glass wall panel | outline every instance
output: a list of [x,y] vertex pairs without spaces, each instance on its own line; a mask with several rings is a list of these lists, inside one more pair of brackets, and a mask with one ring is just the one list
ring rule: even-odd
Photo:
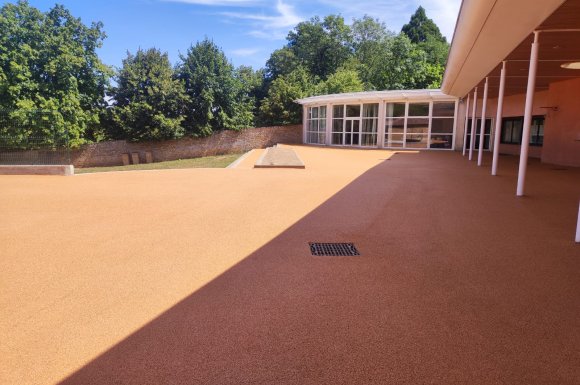
[[408,116],[429,116],[429,103],[409,103],[409,107]]
[[431,134],[431,139],[430,148],[451,149],[453,140],[453,135]]
[[346,116],[349,117],[360,117],[360,105],[347,105],[346,108]]
[[433,118],[432,121],[431,128],[431,132],[434,133],[444,133],[451,134],[453,133],[454,119],[450,118]]
[[344,116],[344,105],[337,105],[333,106],[333,118],[343,118]]
[[433,102],[433,107],[432,116],[435,117],[454,117],[455,111],[455,103],[453,102]]
[[[492,123],[492,119],[487,118],[485,123],[484,142],[484,150],[490,150],[491,129]],[[479,143],[481,123],[481,118],[478,118],[476,124],[476,130],[474,150],[479,150]],[[471,127],[472,121],[471,118],[468,122],[467,138],[466,139],[467,148],[469,148],[471,141]]]
[[404,139],[404,126],[405,118],[387,118],[385,122],[385,147],[402,147]]
[[404,117],[405,115],[405,103],[386,103],[386,117]]
[[427,134],[429,129],[429,119],[427,118],[408,118],[407,121],[407,133],[410,134]]
[[378,116],[379,104],[377,103],[375,104],[364,104],[363,107],[363,118],[379,117]]
[[306,137],[307,143],[316,144],[322,144],[326,143],[326,106],[319,106],[315,107],[309,107],[307,117],[307,133]]

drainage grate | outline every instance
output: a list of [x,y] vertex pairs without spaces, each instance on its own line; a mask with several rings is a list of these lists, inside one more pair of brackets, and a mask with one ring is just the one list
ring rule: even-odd
[[355,247],[353,243],[313,243],[309,243],[312,256],[359,256],[360,254],[356,247]]

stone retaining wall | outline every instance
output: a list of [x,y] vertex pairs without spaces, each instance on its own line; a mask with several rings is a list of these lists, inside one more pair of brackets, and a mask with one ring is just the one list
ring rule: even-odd
[[123,165],[123,154],[137,154],[141,163],[146,162],[146,153],[150,153],[154,162],[245,152],[255,148],[264,148],[278,143],[297,144],[302,143],[302,125],[296,125],[271,127],[250,128],[239,131],[230,131],[226,130],[217,132],[211,136],[203,138],[184,138],[176,140],[141,142],[135,143],[122,140],[93,143],[72,151],[71,157],[74,167],[93,167]]

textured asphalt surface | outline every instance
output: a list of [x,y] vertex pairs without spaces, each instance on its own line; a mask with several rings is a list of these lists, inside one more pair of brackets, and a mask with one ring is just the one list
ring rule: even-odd
[[[306,170],[251,169],[261,151],[255,151],[235,169],[126,172],[63,177],[0,176],[0,384],[580,384],[580,246],[573,243],[580,190],[580,169],[554,170],[552,166],[531,162],[525,198],[515,198],[517,158],[501,157],[499,177],[489,177],[489,167],[479,168],[456,153],[434,152],[394,154],[384,151],[342,150],[296,146],[295,150],[306,165]],[[308,246],[308,242],[355,242],[361,257],[311,257]]]

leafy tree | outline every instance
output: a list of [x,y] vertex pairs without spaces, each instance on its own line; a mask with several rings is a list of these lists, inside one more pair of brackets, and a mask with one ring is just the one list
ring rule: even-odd
[[136,140],[169,139],[178,138],[184,135],[185,131],[182,125],[184,110],[184,106],[188,101],[182,82],[173,78],[174,74],[167,53],[162,53],[159,49],[152,48],[147,50],[139,49],[135,55],[128,53],[118,76],[118,87],[113,91],[114,107],[112,111],[112,117],[117,129],[112,136],[120,136],[125,139]]
[[210,135],[214,130],[227,129],[238,130],[250,126],[253,120],[252,111],[254,106],[245,89],[242,80],[236,76],[233,66],[222,51],[213,41],[206,39],[189,48],[186,55],[181,55],[181,62],[177,69],[178,77],[184,82],[186,91],[190,98],[187,104],[188,114],[184,124],[188,131],[197,135]]
[[282,48],[274,51],[266,63],[266,70],[265,74],[268,80],[273,80],[280,76],[287,75],[291,73],[299,64],[299,60],[296,56],[291,48],[287,47]]
[[433,20],[428,18],[426,15],[425,9],[420,6],[415,13],[411,17],[409,23],[404,25],[402,30],[411,40],[415,44],[427,53],[427,59],[430,63],[437,64],[443,67],[445,66],[449,48],[449,44]]
[[381,51],[382,59],[372,70],[368,75],[371,82],[378,89],[405,89],[424,88],[432,84],[432,80],[428,76],[430,67],[428,62],[426,53],[411,42],[409,38],[404,34],[400,34],[388,42],[381,45],[382,53]]
[[246,66],[240,66],[235,71],[235,77],[241,81],[243,90],[249,103],[252,103],[252,119],[258,115],[261,101],[266,97],[268,92],[266,78],[264,69],[260,69],[255,72],[252,67]]
[[299,23],[288,35],[288,48],[292,50],[299,63],[309,70],[312,75],[325,79],[333,73],[345,63],[352,55],[351,48],[351,31],[349,26],[344,23],[344,19],[340,16],[330,15],[325,17],[322,21],[316,16],[309,21]]
[[338,71],[328,77],[327,81],[323,81],[316,86],[316,94],[332,94],[352,92],[359,92],[364,90],[363,82],[360,79],[357,71],[350,69],[339,69]]
[[[44,14],[26,1],[19,1],[15,4],[6,4],[0,8],[0,108],[11,111],[12,119],[18,121],[19,117],[30,116],[29,110],[50,110],[50,124],[41,125],[47,129],[34,132],[29,132],[25,135],[42,135],[50,138],[57,132],[68,132],[73,146],[83,142],[90,129],[99,123],[99,113],[105,106],[104,95],[112,71],[99,60],[96,50],[101,46],[105,36],[102,23],[92,23],[90,27],[82,23],[80,19],[73,17],[68,10],[61,5],[57,5]],[[22,125],[29,125],[23,120]]]
[[312,95],[315,91],[315,81],[305,68],[299,67],[287,75],[281,76],[272,81],[268,92],[268,96],[264,99],[260,108],[260,123],[272,125],[291,124],[299,123],[301,119],[302,110],[295,100]]
[[445,38],[441,33],[439,29],[432,19],[429,19],[426,15],[425,9],[421,6],[419,6],[415,13],[411,17],[410,21],[402,27],[402,32],[408,36],[411,41],[415,44],[425,42],[430,38],[442,42],[446,42]]

